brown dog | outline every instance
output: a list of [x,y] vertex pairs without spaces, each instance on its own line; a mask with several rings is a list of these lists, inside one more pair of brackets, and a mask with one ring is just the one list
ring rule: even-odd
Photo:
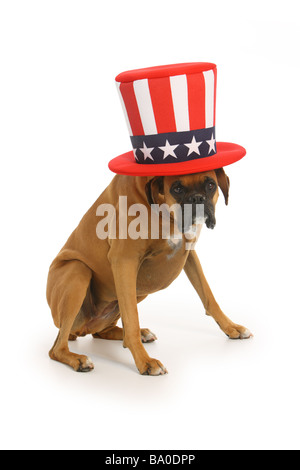
[[[201,299],[207,314],[213,317],[220,327],[229,338],[236,339],[250,338],[251,334],[247,329],[234,323],[226,317],[215,300],[203,273],[196,251],[187,248],[185,232],[180,239],[151,239],[149,231],[149,237],[134,239],[128,238],[100,239],[96,230],[99,220],[96,209],[102,204],[111,204],[116,210],[116,225],[119,230],[119,196],[127,196],[128,206],[136,203],[145,204],[149,213],[149,227],[151,222],[151,214],[150,205],[165,203],[171,206],[176,203],[183,208],[185,204],[204,204],[205,224],[212,229],[215,224],[215,206],[219,196],[218,187],[219,185],[228,204],[229,180],[223,169],[213,171],[181,176],[149,177],[138,177],[117,175],[84,217],[50,267],[47,289],[47,299],[52,312],[55,325],[59,328],[59,334],[49,354],[51,358],[71,366],[77,371],[89,371],[95,368],[88,357],[69,352],[68,341],[90,333],[96,338],[123,340],[124,346],[129,348],[133,356],[137,367],[141,374],[158,375],[168,372],[158,360],[149,357],[142,343],[156,340],[155,335],[146,329],[140,329],[137,304],[150,294],[165,288],[171,284],[184,268],[188,277]],[[176,216],[171,217],[171,228],[178,231]],[[123,329],[115,325],[121,317]],[[182,233],[190,228],[183,227]],[[193,224],[198,222],[193,219]]]

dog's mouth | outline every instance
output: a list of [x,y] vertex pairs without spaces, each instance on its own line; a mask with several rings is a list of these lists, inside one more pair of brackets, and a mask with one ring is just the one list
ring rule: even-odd
[[214,208],[206,205],[202,205],[202,212],[197,213],[195,206],[190,206],[190,212],[186,213],[184,207],[182,207],[182,226],[178,228],[184,233],[190,231],[193,227],[205,224],[209,229],[214,229],[216,224],[216,220],[214,212]]
[[208,229],[214,229],[214,228],[216,224],[216,219],[214,214],[213,213],[209,213],[205,212],[205,223]]

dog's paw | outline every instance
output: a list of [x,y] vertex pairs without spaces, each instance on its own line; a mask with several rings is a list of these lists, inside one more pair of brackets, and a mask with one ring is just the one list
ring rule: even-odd
[[83,356],[82,356],[78,359],[78,363],[77,368],[75,365],[74,369],[78,372],[89,372],[94,369],[94,365],[89,357]]
[[142,329],[141,332],[141,338],[143,343],[147,343],[152,342],[156,340],[157,340],[157,338],[155,334],[148,329]]
[[161,362],[155,359],[150,358],[144,365],[140,370],[141,375],[150,375],[155,376],[164,375],[168,373],[167,369],[163,366]]
[[226,335],[231,339],[248,339],[251,337],[253,337],[253,335],[251,332],[251,331],[244,327],[239,325],[233,324],[233,325],[227,328],[225,332]]
[[58,349],[54,346],[49,352],[49,357],[53,360],[66,364],[72,368],[77,372],[88,372],[94,369],[94,366],[91,360],[86,356],[73,353],[64,349]]

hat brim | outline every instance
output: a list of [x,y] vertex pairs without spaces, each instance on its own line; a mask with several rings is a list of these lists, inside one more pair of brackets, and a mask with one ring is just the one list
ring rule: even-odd
[[232,143],[218,142],[217,145],[217,153],[214,155],[209,157],[196,159],[184,162],[177,163],[153,164],[141,164],[136,162],[133,151],[128,152],[117,157],[111,160],[108,165],[111,171],[118,174],[136,176],[155,176],[178,175],[190,174],[212,170],[227,166],[236,162],[243,158],[246,154],[246,150],[240,145]]

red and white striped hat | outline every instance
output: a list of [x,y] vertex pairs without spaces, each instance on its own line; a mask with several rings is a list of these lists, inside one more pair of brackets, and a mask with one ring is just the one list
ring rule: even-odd
[[220,168],[240,160],[246,153],[245,149],[237,144],[220,142],[216,143],[215,124],[217,70],[216,65],[209,63],[187,63],[136,70],[125,72],[117,76],[116,80],[133,148],[132,151],[117,157],[109,162],[109,167],[114,173],[139,176],[174,175],[195,173]]

